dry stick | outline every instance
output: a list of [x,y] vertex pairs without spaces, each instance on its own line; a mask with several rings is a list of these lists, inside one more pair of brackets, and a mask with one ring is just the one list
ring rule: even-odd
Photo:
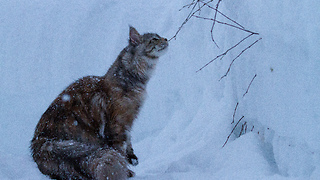
[[194,5],[191,10],[189,14],[186,18],[185,20],[178,29],[173,37],[172,36],[169,40],[170,42],[173,38],[174,40],[178,34],[181,30],[184,25],[193,17],[193,15],[200,11],[201,11],[202,8],[207,4],[213,1],[211,0],[206,3],[205,3],[195,11],[194,10],[197,5],[200,1],[199,0],[195,3],[188,4],[190,5],[190,6],[194,4]]
[[259,35],[259,33],[253,32],[244,28],[236,26],[231,24],[216,20],[217,19],[208,18],[200,16],[194,15],[192,16],[200,19],[208,20],[216,22],[220,24],[226,25],[231,27],[236,28],[243,31],[250,33],[254,35]]
[[235,123],[234,122],[235,116],[239,103],[238,101],[237,103],[234,110],[233,116],[233,120],[231,124]]
[[249,85],[246,91],[243,95],[243,97],[247,94],[251,85],[255,78],[256,78],[257,74],[255,74],[250,83],[249,84]]
[[[190,8],[195,3],[196,0],[193,0],[193,2],[189,4],[185,5],[181,9],[178,10],[181,11],[183,9],[187,7],[187,8]],[[198,2],[196,2],[197,4]],[[197,1],[199,1],[197,0]]]
[[238,121],[234,127],[231,132],[228,136],[227,139],[222,147],[223,148],[225,146],[229,139],[232,134],[237,126],[244,117],[243,115]]
[[[193,2],[182,7],[179,11],[186,7],[190,8],[193,4],[194,5],[191,10],[189,14],[186,18],[185,20],[178,29],[174,36],[168,40],[170,41],[173,39],[175,39],[178,34],[181,30],[184,25],[193,17],[195,13],[199,12],[205,6],[214,10],[215,10],[215,18],[217,13],[221,14],[221,15],[239,26],[240,27],[219,21],[215,20],[217,19],[203,18],[204,19],[211,20],[218,23],[228,25],[232,27],[237,28],[244,31],[249,32],[253,34],[259,34],[246,29],[241,25],[227,16],[221,12],[216,8],[214,8],[208,4],[214,0],[210,0],[207,2],[203,2],[205,1],[197,0],[195,3],[195,0],[193,0]],[[218,7],[221,1],[222,0],[219,0],[219,1],[216,5]],[[195,12],[194,10],[197,5],[200,7],[198,8]],[[213,37],[213,32],[211,29],[211,34]],[[201,6],[200,6],[200,2],[204,4]],[[213,25],[214,27],[214,22]]]
[[[246,91],[243,95],[243,97],[247,94],[252,83],[255,78],[256,78],[257,74],[255,74],[248,86]],[[233,124],[234,123],[235,115],[236,114],[239,103],[240,102],[237,102],[233,113],[233,121],[230,123]]]
[[[185,8],[189,8],[193,5],[195,4],[199,4],[199,9],[200,7],[200,3],[198,2],[204,3],[206,2],[204,2],[201,0],[192,0],[194,1],[189,4],[184,5],[180,10],[179,8],[179,11],[183,10]],[[211,0],[206,3],[208,3],[212,2],[214,0]]]
[[243,26],[234,20],[224,14],[217,9],[207,4],[206,5],[207,7],[216,11],[221,15],[227,19],[231,21],[239,26],[244,29],[245,29],[244,26]]
[[211,38],[215,45],[219,48],[219,47],[215,41],[213,35],[213,31],[215,24],[217,16],[217,13],[219,12],[217,12],[219,5],[221,1],[222,0],[218,0],[217,5],[216,3],[216,7],[215,10],[216,8],[213,20],[213,23],[210,31],[211,33]]
[[219,81],[228,75],[229,71],[230,71],[231,67],[236,59],[241,56],[244,52],[250,48],[255,44],[263,38],[260,38],[253,43],[243,50],[234,58],[230,64],[228,69],[225,75],[222,76]]
[[195,72],[197,72],[201,71],[201,70],[217,59],[226,55],[228,52],[236,47],[248,38],[254,34],[251,34],[249,35],[248,36],[244,38],[236,44],[227,50],[223,53],[219,55],[207,63],[199,69]]
[[[208,4],[214,0],[210,0],[207,2],[203,2],[205,1],[197,0],[195,3],[195,0],[193,2],[182,7],[179,11],[180,11],[185,8],[190,8],[192,5],[192,8],[189,14],[186,18],[185,20],[178,29],[173,37],[168,40],[170,41],[176,38],[176,37],[181,30],[184,25],[198,12],[205,6],[206,6],[214,10],[215,10],[215,18],[216,16],[217,12],[229,20],[233,22],[239,26],[241,27],[238,29],[244,29],[244,27],[221,12],[216,8],[214,8]],[[213,37],[213,26],[211,31],[212,39]],[[194,10],[197,5],[199,6],[199,7],[195,12]],[[220,2],[217,2],[220,4],[221,1],[222,0],[219,0]],[[200,2],[202,3],[204,3],[200,6]],[[255,32],[254,34],[256,34]]]
[[[200,4],[199,2],[198,4],[199,16],[201,12],[202,7],[201,9]],[[200,0],[197,1],[200,2]]]
[[170,41],[175,38],[176,38],[177,34],[181,31],[182,27],[187,23],[195,12],[193,14],[192,12],[196,6],[198,2],[196,3],[195,3],[192,9],[189,14],[181,25],[178,29],[174,36],[168,40]]
[[247,127],[247,122],[243,123],[245,124],[242,124],[241,130],[239,134],[239,138],[244,132],[245,135],[246,131],[245,129],[247,129],[244,127]]
[[[244,29],[245,29],[244,26],[243,26],[237,22],[226,15],[217,9],[209,5],[209,3],[205,3],[202,1],[200,1],[206,5],[204,6],[206,6],[211,9],[217,12],[224,17],[232,22],[236,24],[240,27]],[[209,1],[211,2],[213,0]]]

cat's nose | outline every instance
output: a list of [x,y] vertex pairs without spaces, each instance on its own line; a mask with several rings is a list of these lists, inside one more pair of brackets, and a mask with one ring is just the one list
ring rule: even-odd
[[164,41],[168,41],[166,40],[168,39],[164,38],[163,37]]

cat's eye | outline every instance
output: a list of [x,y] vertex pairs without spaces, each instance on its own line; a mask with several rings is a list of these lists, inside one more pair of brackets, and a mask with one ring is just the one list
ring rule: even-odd
[[159,41],[159,38],[153,38],[154,39],[150,40],[154,42]]

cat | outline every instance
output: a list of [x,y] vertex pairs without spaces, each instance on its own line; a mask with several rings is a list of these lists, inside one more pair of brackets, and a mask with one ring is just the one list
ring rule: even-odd
[[146,86],[159,59],[168,49],[168,42],[166,38],[161,37],[157,34],[153,33],[148,33],[140,35],[135,28],[130,27],[129,36],[129,45],[122,50],[115,61],[104,76],[89,76],[79,79],[64,90],[52,103],[44,113],[37,124],[33,138],[31,142],[31,148],[32,156],[38,167],[41,172],[53,179],[89,179],[100,180],[104,179],[115,180],[121,180],[134,176],[134,173],[128,168],[129,164],[138,165],[138,159],[132,148],[130,131],[134,121],[137,117],[145,98]]

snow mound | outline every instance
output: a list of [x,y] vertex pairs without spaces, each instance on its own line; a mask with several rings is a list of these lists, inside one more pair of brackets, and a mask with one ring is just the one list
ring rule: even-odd
[[[200,71],[196,73],[202,66],[240,41],[250,34],[235,28],[217,23],[212,34],[219,48],[212,42],[210,32],[213,22],[193,17],[187,22],[175,38],[171,40],[168,53],[160,59],[156,72],[148,85],[148,97],[133,129],[133,146],[141,164],[133,168],[136,174],[135,180],[144,179],[280,179],[318,179],[320,172],[320,145],[318,140],[320,112],[320,70],[320,33],[320,3],[316,0],[289,1],[253,1],[246,0],[241,2],[221,1],[219,10],[249,30],[260,33],[247,39],[221,59],[216,60]],[[58,1],[15,0],[0,2],[0,115],[0,134],[2,138],[0,145],[0,179],[47,179],[37,169],[30,156],[29,145],[35,127],[42,114],[55,97],[69,84],[78,78],[89,75],[103,75],[127,43],[129,25],[133,26],[140,32],[155,32],[170,39],[185,20],[193,6],[181,8],[192,1],[173,0],[160,0],[151,3],[145,0],[137,0],[133,3],[111,0],[98,0],[86,1],[82,0]],[[233,59],[247,47],[259,38],[263,38],[244,52],[233,63],[227,76],[219,81],[227,71]],[[215,12],[209,8],[205,8],[196,15],[213,18]],[[232,24],[233,22],[218,14],[218,20]],[[215,8],[214,0],[211,5]]]

